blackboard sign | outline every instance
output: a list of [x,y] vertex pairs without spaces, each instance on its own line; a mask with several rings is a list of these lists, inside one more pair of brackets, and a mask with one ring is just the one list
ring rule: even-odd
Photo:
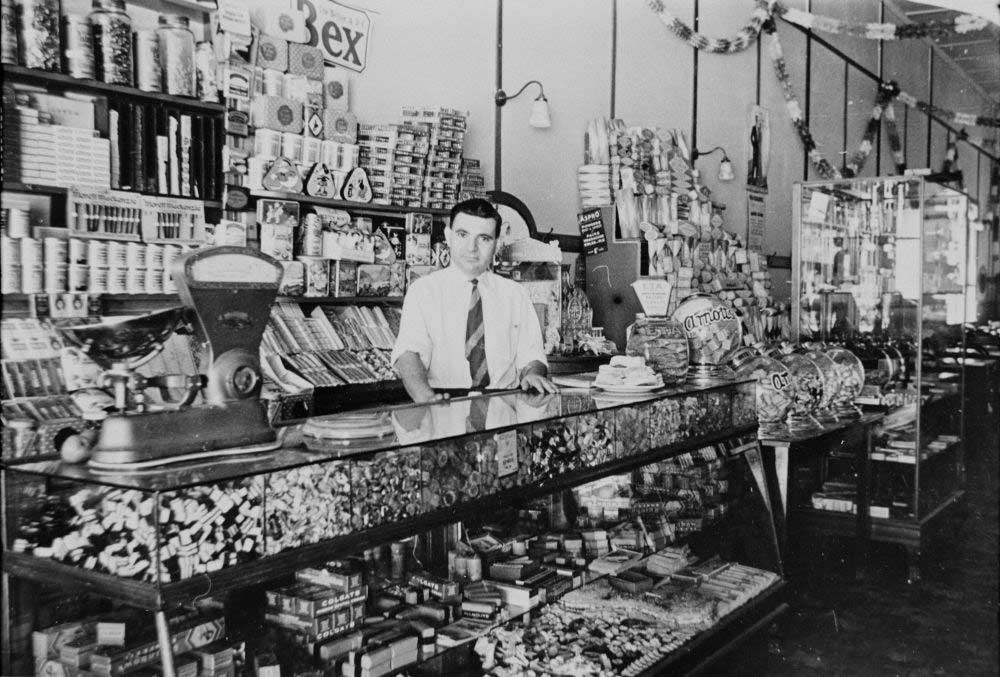
[[607,241],[600,208],[594,208],[578,214],[578,221],[583,243],[583,254],[588,255],[597,254],[608,251]]

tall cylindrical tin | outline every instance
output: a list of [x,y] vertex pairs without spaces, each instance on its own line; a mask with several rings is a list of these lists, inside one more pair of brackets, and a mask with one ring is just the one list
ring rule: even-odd
[[68,265],[64,263],[53,265],[46,265],[44,268],[44,291],[48,294],[54,294],[67,291],[68,277]]
[[88,291],[89,269],[86,265],[71,263],[68,268],[68,287],[70,291]]
[[164,271],[160,268],[150,267],[146,269],[145,286],[145,293],[150,294],[162,294],[164,291]]
[[160,59],[159,42],[157,31],[150,29],[143,29],[135,31],[133,40],[136,83],[137,88],[144,91],[157,92],[162,92],[162,71]]
[[105,266],[94,266],[92,265],[88,267],[88,284],[87,289],[92,294],[103,294],[108,292],[108,286],[110,271],[109,267]]
[[146,290],[147,269],[144,267],[128,267],[126,277],[126,294],[143,294]]
[[42,293],[44,286],[44,276],[42,263],[40,261],[32,264],[23,264],[21,270],[21,292],[28,294]]
[[68,242],[68,260],[70,264],[86,264],[88,261],[88,246],[87,241],[79,238],[70,238]]
[[29,236],[30,226],[29,211],[22,208],[12,207],[8,209],[7,224],[7,233],[10,238],[25,238]]
[[147,255],[146,244],[138,242],[128,242],[126,245],[126,263],[129,268],[145,268],[147,265]]
[[66,239],[51,237],[47,237],[43,239],[43,259],[46,266],[61,264],[66,264],[68,261],[68,242]]
[[72,77],[80,79],[93,79],[95,74],[91,27],[87,16],[70,14],[63,17],[63,64],[64,72]]
[[109,264],[109,258],[108,243],[101,240],[92,239],[88,241],[87,248],[87,260],[89,266],[96,267],[107,267]]
[[107,258],[109,267],[119,267],[124,268],[128,266],[127,251],[126,243],[117,241],[108,241],[107,246],[108,254]]
[[112,294],[123,294],[127,293],[128,275],[128,268],[123,265],[116,265],[112,264],[108,269],[107,286],[107,293]]
[[21,293],[22,268],[20,264],[14,264],[6,265],[0,266],[0,293],[7,294]]
[[19,240],[20,256],[21,265],[27,268],[37,265],[41,266],[43,262],[43,258],[41,241],[34,238],[24,237]]

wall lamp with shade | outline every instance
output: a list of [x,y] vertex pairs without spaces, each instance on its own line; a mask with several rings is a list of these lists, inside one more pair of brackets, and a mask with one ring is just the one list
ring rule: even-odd
[[724,182],[732,181],[735,177],[732,163],[725,149],[721,145],[710,150],[702,152],[695,149],[692,151],[691,158],[692,167],[699,157],[709,155],[717,151],[722,151],[722,159],[720,163],[717,177],[719,181]]
[[539,94],[534,101],[529,119],[530,126],[537,128],[547,128],[551,127],[551,122],[547,98],[545,96],[542,84],[536,80],[530,80],[521,87],[516,93],[509,95],[502,89],[498,90],[495,95],[495,100],[497,107],[501,107],[505,105],[507,101],[515,98],[524,92],[527,87],[532,84],[537,84],[539,87]]

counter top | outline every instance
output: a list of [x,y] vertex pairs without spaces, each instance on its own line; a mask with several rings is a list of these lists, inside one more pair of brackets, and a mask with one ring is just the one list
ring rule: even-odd
[[345,442],[319,439],[302,434],[309,422],[342,421],[358,416],[359,412],[321,416],[277,430],[282,446],[276,451],[234,456],[225,456],[195,463],[179,463],[149,470],[113,472],[95,471],[87,465],[48,461],[6,463],[8,471],[141,491],[168,491],[275,472],[345,457],[364,458],[382,452],[439,443],[464,437],[517,429],[525,426],[606,411],[614,411],[660,400],[705,396],[710,393],[731,390],[737,384],[753,384],[748,381],[721,381],[706,385],[687,384],[677,388],[665,388],[636,395],[613,395],[597,389],[565,389],[551,395],[513,391],[489,392],[479,396],[463,397],[431,404],[406,404],[366,409],[359,413],[376,416],[385,422],[387,433],[381,437]]

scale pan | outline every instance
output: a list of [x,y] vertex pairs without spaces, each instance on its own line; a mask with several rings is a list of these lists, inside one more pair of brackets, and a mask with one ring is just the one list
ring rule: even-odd
[[113,363],[144,357],[169,338],[186,317],[187,309],[184,305],[142,316],[115,318],[102,324],[77,325],[58,328],[68,342],[79,347],[100,365],[105,368],[111,367]]

